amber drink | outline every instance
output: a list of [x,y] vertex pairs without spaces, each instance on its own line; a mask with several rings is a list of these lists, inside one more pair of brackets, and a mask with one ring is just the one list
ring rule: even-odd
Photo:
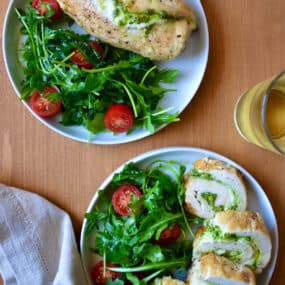
[[285,155],[285,72],[282,73],[268,80],[258,83],[243,94],[238,100],[235,106],[234,115],[235,126],[242,137],[248,141],[266,149],[270,150],[282,155]]

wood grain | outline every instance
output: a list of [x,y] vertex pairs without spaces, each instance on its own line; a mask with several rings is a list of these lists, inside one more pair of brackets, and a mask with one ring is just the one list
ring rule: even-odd
[[[278,219],[280,237],[285,236],[285,213],[284,209],[285,193],[285,158],[264,150],[244,141],[235,130],[233,122],[233,110],[235,102],[241,93],[255,83],[278,73],[284,68],[285,48],[285,15],[285,0],[208,0],[203,2],[210,30],[210,52],[207,70],[203,81],[194,99],[181,116],[181,122],[170,125],[153,136],[136,142],[117,146],[109,146],[89,145],[73,141],[54,133],[34,118],[17,98],[6,75],[2,55],[0,59],[0,169],[0,182],[38,193],[65,210],[71,215],[77,238],[79,238],[83,215],[95,191],[109,173],[122,163],[139,153],[165,146],[193,146],[213,150],[232,159],[247,169],[260,183],[269,197]],[[285,244],[281,241],[278,263],[271,284],[283,284],[285,279]],[[9,0],[1,0],[0,5],[1,31],[4,17]]]

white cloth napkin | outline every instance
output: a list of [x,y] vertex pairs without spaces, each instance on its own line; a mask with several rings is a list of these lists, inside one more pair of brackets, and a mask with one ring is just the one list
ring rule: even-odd
[[83,285],[87,284],[82,266],[75,239],[72,224],[69,215],[38,195],[11,187],[0,184],[0,272],[5,285],[47,285],[51,284],[56,285]]

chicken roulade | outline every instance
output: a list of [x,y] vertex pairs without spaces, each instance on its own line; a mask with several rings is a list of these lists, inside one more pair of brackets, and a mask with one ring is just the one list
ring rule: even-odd
[[272,247],[270,236],[262,217],[259,213],[247,211],[240,211],[240,212],[229,210],[227,211],[217,213],[215,217],[208,221],[207,227],[200,228],[196,234],[193,245],[193,258],[196,259],[206,253],[213,252],[228,258],[238,264],[245,265],[250,268],[256,273],[260,273],[266,266],[270,260]]
[[255,276],[253,271],[246,267],[235,263],[231,261],[226,258],[216,255],[213,252],[208,254],[204,255],[194,262],[190,271],[187,278],[188,284],[195,285],[220,284],[229,285],[256,285]]
[[185,180],[186,193],[185,196],[185,208],[191,213],[202,218],[210,218],[214,216],[216,212],[224,211],[229,209],[234,210],[245,210],[247,205],[247,196],[246,189],[241,176],[238,170],[220,161],[212,159],[204,158],[194,162],[194,167],[187,176]]
[[183,49],[186,41],[192,31],[196,29],[196,22],[195,17],[191,9],[181,0],[154,0],[150,1],[140,0],[58,0],[62,10],[77,22],[77,24],[89,33],[99,39],[112,45],[138,53],[146,57],[157,60],[168,60],[178,56]]

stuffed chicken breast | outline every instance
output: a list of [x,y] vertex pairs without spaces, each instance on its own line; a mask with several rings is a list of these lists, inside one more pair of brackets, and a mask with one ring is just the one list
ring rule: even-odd
[[206,253],[213,252],[218,255],[222,255],[239,264],[248,266],[250,268],[256,273],[260,273],[266,266],[270,260],[272,247],[270,236],[262,217],[259,213],[247,211],[235,211],[230,210],[217,213],[214,218],[209,220],[207,227],[203,227],[198,230],[195,237],[193,245],[193,258],[196,259]]
[[235,263],[231,261],[226,258],[216,255],[212,252],[201,257],[193,263],[192,267],[189,273],[187,278],[188,284],[195,285],[206,285],[210,284],[229,285],[256,285],[255,276],[253,271],[246,267]]
[[218,212],[230,209],[235,210],[245,210],[247,205],[247,194],[245,186],[240,173],[237,169],[222,162],[214,159],[204,158],[194,162],[194,168],[186,178],[185,181],[186,192],[185,197],[185,206],[188,211],[193,214],[203,218],[210,218],[214,216],[216,212]]
[[167,277],[157,278],[155,279],[153,283],[152,281],[152,285],[186,285],[186,283],[182,281],[177,279],[173,279],[172,277],[166,276]]
[[76,21],[78,25],[92,35],[103,41],[115,46],[136,52],[146,57],[157,60],[168,60],[178,56],[183,49],[187,39],[196,27],[196,22],[195,17],[191,9],[181,0],[77,0],[58,0],[63,11]]

